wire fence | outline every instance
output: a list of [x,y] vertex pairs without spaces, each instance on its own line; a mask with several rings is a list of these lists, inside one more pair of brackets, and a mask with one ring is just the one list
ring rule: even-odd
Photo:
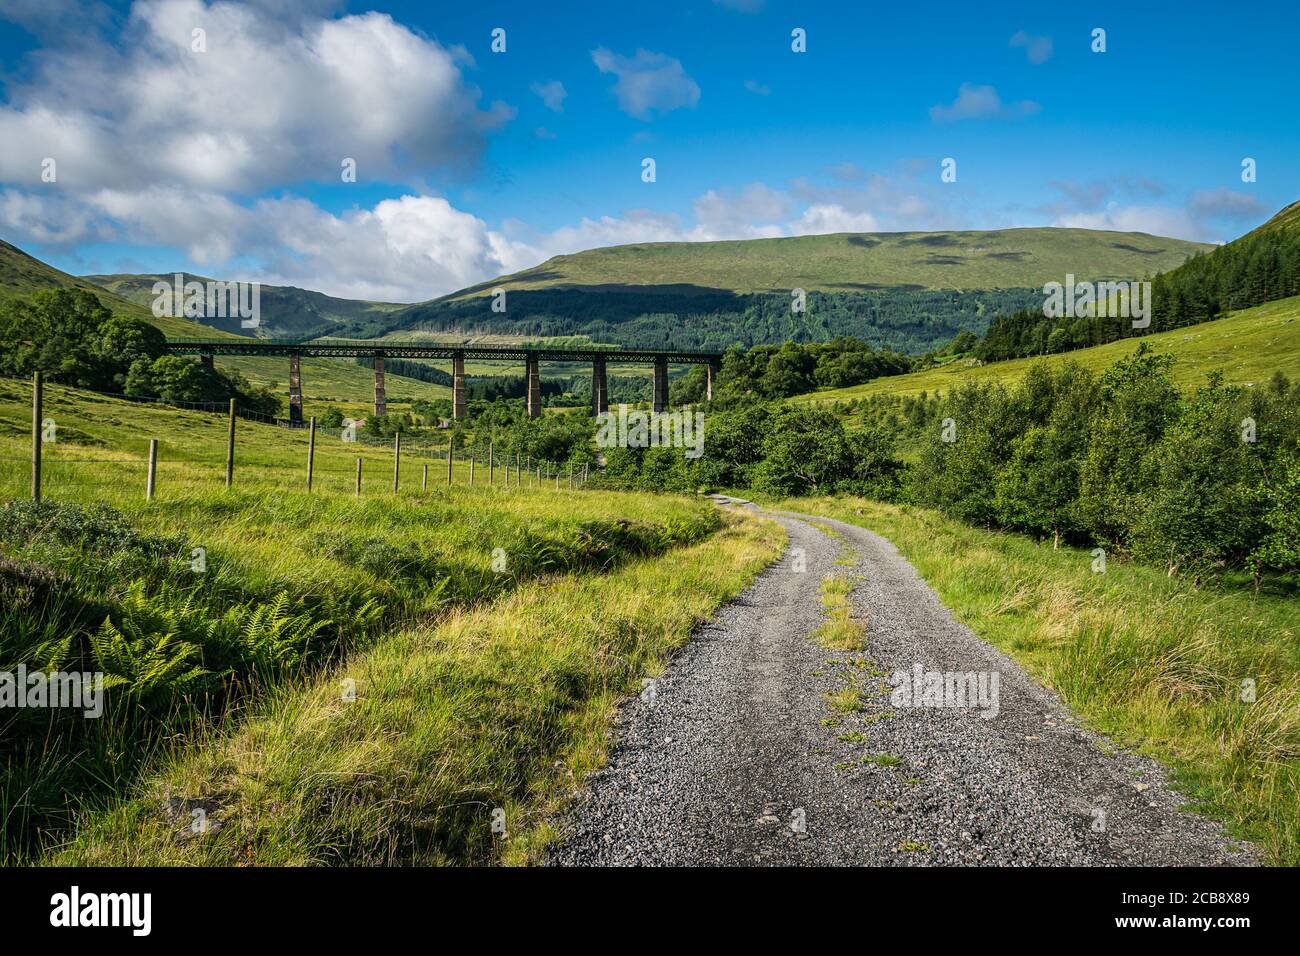
[[[288,426],[288,421],[241,410],[233,399],[228,404],[183,402],[127,396],[60,386],[70,392],[163,405],[216,415],[223,412],[227,425],[224,443],[187,437],[183,428],[168,431],[162,439],[127,431],[109,447],[76,427],[87,423],[61,416],[59,421],[46,417],[43,383],[39,372],[32,381],[32,434],[30,456],[0,455],[0,482],[6,490],[25,484],[23,472],[30,468],[30,494],[36,500],[60,490],[108,484],[120,492],[124,484],[137,482],[148,501],[169,488],[222,482],[226,488],[247,482],[250,470],[259,485],[270,483],[295,490],[348,490],[357,495],[378,489],[394,493],[417,488],[424,493],[440,486],[481,485],[505,489],[548,488],[558,491],[585,488],[589,477],[587,465],[549,461],[502,448],[491,438],[480,438],[461,447],[412,443],[400,432],[390,441],[363,434],[354,426],[325,428],[311,419],[282,431],[240,428],[241,420],[263,425]],[[74,436],[70,441],[59,441],[59,430]]]

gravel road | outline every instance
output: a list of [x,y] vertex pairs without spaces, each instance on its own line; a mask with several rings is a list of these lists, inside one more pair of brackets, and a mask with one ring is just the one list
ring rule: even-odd
[[[1153,761],[1109,747],[1105,739],[1082,728],[1065,705],[1009,659],[957,622],[889,541],[862,529],[827,519],[771,514],[788,531],[788,551],[742,595],[701,628],[661,677],[623,708],[608,766],[589,778],[571,817],[559,822],[564,836],[547,858],[557,865],[1249,865],[1255,854],[1227,839],[1217,824],[1178,809],[1182,801]],[[868,625],[866,652],[823,650],[809,636],[824,618],[818,586],[831,572],[852,575],[854,613]],[[892,675],[920,664],[923,671],[983,674],[986,696],[972,706],[913,706],[895,697]],[[835,716],[825,695],[852,685],[861,690],[861,710]],[[841,537],[831,537],[808,522],[834,528]]]

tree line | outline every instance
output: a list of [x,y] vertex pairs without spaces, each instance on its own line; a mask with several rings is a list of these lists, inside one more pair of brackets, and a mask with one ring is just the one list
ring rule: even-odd
[[1300,574],[1300,386],[1279,373],[1264,387],[1252,389],[1225,384],[1216,372],[1199,390],[1183,395],[1172,384],[1173,358],[1142,347],[1098,376],[1072,361],[1056,369],[1036,363],[1017,385],[967,384],[942,397],[873,397],[841,409],[773,403],[739,405],[707,417],[704,456],[692,461],[673,448],[617,449],[607,454],[606,476],[617,485],[662,490],[748,489],[772,495],[853,494],[932,507],[969,523],[1122,553],[1169,569],[1199,574],[1225,569]]
[[0,375],[25,378],[40,370],[48,381],[91,390],[184,403],[223,402],[234,397],[245,408],[271,417],[279,412],[280,400],[268,390],[251,385],[238,371],[204,367],[200,361],[166,353],[166,338],[158,328],[138,318],[113,314],[93,293],[79,289],[38,290],[30,299],[11,301],[0,313],[0,340],[6,345],[0,352]]

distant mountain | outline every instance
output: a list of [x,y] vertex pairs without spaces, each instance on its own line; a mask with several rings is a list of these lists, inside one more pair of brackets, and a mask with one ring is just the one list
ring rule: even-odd
[[[260,289],[260,326],[255,330],[243,329],[238,318],[223,318],[202,319],[203,323],[217,329],[245,336],[309,338],[333,333],[343,326],[382,320],[385,315],[405,306],[395,304],[338,298],[302,288],[261,284]],[[153,287],[158,282],[174,283],[174,274],[117,274],[84,276],[83,280],[150,309],[155,298]],[[205,283],[216,280],[193,274],[184,274],[184,280]]]
[[[856,336],[875,346],[918,354],[945,342],[963,328],[980,335],[993,317],[1040,304],[1042,284],[1074,275],[1079,279],[1138,279],[1175,267],[1210,245],[1144,234],[1057,228],[1022,228],[1006,230],[849,234],[699,243],[656,243],[615,246],[555,257],[536,267],[354,325],[345,334],[370,336],[411,329],[538,336],[582,335],[631,347],[712,348]],[[807,292],[807,311],[794,312],[791,296],[795,288]],[[505,311],[492,311],[493,291],[505,290]]]
[[1134,233],[1062,228],[1017,228],[1005,230],[839,234],[731,241],[621,245],[555,257],[536,267],[456,292],[449,299],[487,295],[493,289],[666,287],[684,292],[703,289],[748,293],[789,290],[794,287],[827,292],[849,292],[887,288],[968,290],[1035,287],[1072,273],[1081,279],[1134,278],[1175,267],[1197,251],[1213,248],[1207,244]]

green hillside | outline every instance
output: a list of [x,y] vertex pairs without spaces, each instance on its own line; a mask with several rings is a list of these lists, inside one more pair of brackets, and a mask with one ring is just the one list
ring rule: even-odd
[[656,286],[686,292],[707,289],[746,293],[789,290],[794,287],[822,291],[856,291],[892,287],[920,289],[986,289],[1037,287],[1071,273],[1081,279],[1134,278],[1173,268],[1207,244],[1134,233],[1058,228],[1020,228],[986,231],[916,232],[824,235],[716,242],[631,244],[554,257],[537,267],[460,291],[449,298],[488,295],[493,288],[536,289],[575,286],[597,287]]
[[[262,284],[260,288],[260,327],[255,330],[242,329],[238,319],[229,318],[205,320],[202,324],[236,334],[263,337],[313,337],[329,333],[340,324],[367,320],[404,307],[403,305],[337,298],[313,291],[289,286],[277,286]],[[174,275],[152,274],[121,275],[84,275],[83,280],[150,309],[154,300],[153,286],[157,282],[173,283]],[[193,274],[185,274],[185,280],[205,283],[216,280]]]
[[972,359],[958,359],[941,367],[904,375],[879,378],[862,385],[811,393],[791,398],[792,402],[838,402],[882,394],[903,395],[946,393],[967,382],[996,381],[1007,383],[1020,379],[1032,363],[1041,361],[1056,366],[1071,360],[1095,371],[1102,370],[1146,343],[1158,351],[1174,354],[1177,358],[1173,376],[1180,387],[1191,387],[1203,383],[1207,374],[1218,369],[1229,383],[1254,384],[1265,382],[1276,370],[1300,380],[1300,297],[1292,297],[1234,313],[1224,318],[1188,327],[1049,356],[978,364]]
[[148,308],[106,290],[86,280],[63,272],[33,257],[7,242],[0,240],[0,306],[16,299],[28,298],[32,293],[45,289],[82,289],[93,293],[116,315],[132,316],[151,322],[169,336],[198,336],[212,334],[216,337],[225,337],[189,320],[169,317],[155,318]]
[[[366,337],[417,331],[468,335],[581,336],[631,347],[715,350],[785,342],[820,342],[850,335],[878,348],[918,355],[942,345],[962,330],[981,335],[994,317],[1041,305],[1043,283],[1073,274],[1080,278],[1142,278],[1177,266],[1207,245],[1141,234],[1054,228],[1028,228],[990,231],[842,234],[757,240],[623,245],[556,257],[536,267],[353,325],[348,334]],[[792,311],[791,289],[807,291],[806,310]],[[492,289],[506,290],[505,312],[492,312]]]

